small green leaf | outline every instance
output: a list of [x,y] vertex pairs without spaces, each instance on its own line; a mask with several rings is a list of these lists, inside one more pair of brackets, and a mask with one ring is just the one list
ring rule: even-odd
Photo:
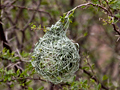
[[41,5],[48,5],[49,3],[45,1],[43,1],[42,0]]
[[8,77],[8,81],[11,81],[11,77]]
[[58,76],[57,79],[60,80],[61,80],[61,77]]
[[85,31],[84,36],[87,36],[89,34],[86,32]]
[[28,90],[33,90],[33,88],[32,87],[28,87]]
[[43,17],[41,17],[42,22],[43,21],[47,21],[47,18]]
[[15,86],[14,85],[13,82],[10,86],[11,88]]
[[91,82],[95,83],[95,80],[94,79],[90,79]]
[[87,80],[85,80],[84,79],[83,84],[87,84]]
[[87,6],[81,6],[81,8],[85,8]]
[[75,81],[76,77],[75,75],[73,78],[73,81]]
[[118,12],[115,16],[119,18],[120,18],[120,14]]
[[43,90],[45,88],[43,86],[37,89],[38,90]]
[[105,74],[103,77],[103,81],[108,79],[108,78]]
[[93,63],[91,67],[92,67],[93,70],[95,67],[95,65]]
[[17,71],[17,75],[18,77],[20,73],[20,69],[18,69]]
[[101,85],[100,83],[97,87],[97,90],[100,90],[101,89]]
[[30,84],[32,80],[28,81],[27,80],[26,85],[29,85]]
[[83,67],[82,68],[82,69],[89,70],[89,67],[85,67],[87,66]]

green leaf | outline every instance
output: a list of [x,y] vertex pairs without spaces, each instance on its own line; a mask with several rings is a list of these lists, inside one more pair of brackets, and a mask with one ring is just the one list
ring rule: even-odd
[[11,81],[11,77],[8,77],[8,81]]
[[21,86],[25,86],[25,83],[22,83]]
[[14,56],[15,52],[13,52],[12,51],[11,56]]
[[83,84],[87,84],[87,80],[85,80],[84,79]]
[[95,67],[95,65],[93,63],[91,67],[92,67],[93,70]]
[[13,82],[10,86],[11,88],[15,86],[14,85]]
[[36,25],[34,25],[30,28],[33,29],[37,28],[36,27]]
[[45,88],[43,86],[37,89],[38,90],[43,90]]
[[104,75],[103,77],[103,81],[108,79],[107,75]]
[[43,1],[42,0],[41,5],[47,5],[50,4],[46,1]]
[[97,87],[97,90],[100,90],[101,89],[101,85],[100,83]]
[[20,69],[18,69],[17,71],[17,75],[18,77],[20,73]]
[[85,31],[84,36],[87,36],[89,34],[86,32]]
[[81,6],[81,8],[85,8],[87,6]]
[[75,75],[73,78],[73,81],[75,81],[76,77]]
[[33,90],[33,88],[32,87],[28,87],[28,90]]
[[85,67],[87,66],[83,67],[82,68],[82,69],[89,70],[89,67]]
[[58,76],[57,79],[60,80],[61,80],[61,77]]
[[31,80],[30,80],[26,82],[26,85],[28,85],[33,81]]
[[94,79],[90,79],[91,82],[95,83],[95,80]]
[[120,14],[118,12],[115,16],[119,18],[120,18]]
[[42,22],[43,21],[47,21],[47,18],[45,17],[41,17]]

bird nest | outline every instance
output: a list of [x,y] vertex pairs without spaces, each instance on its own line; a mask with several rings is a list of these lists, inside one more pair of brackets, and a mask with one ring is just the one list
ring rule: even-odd
[[55,25],[52,25],[42,38],[41,37],[37,43],[36,42],[35,48],[33,54],[33,61],[31,62],[33,66],[40,75],[47,80],[55,84],[56,84],[67,81],[70,77],[74,75],[74,73],[78,70],[79,66],[79,62],[80,58],[79,56],[78,49],[79,45],[77,43],[73,43],[66,35],[66,31],[69,25],[69,18],[67,17],[66,16],[64,21],[63,22],[60,18],[59,22],[58,20]]

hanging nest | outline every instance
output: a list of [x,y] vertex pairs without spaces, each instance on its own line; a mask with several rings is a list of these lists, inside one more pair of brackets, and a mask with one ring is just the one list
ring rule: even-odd
[[69,18],[67,17],[65,17],[63,22],[60,18],[59,22],[58,20],[54,26],[53,24],[41,39],[36,43],[35,48],[33,54],[33,61],[31,62],[33,66],[40,75],[47,80],[55,84],[56,84],[67,81],[70,77],[74,75],[74,73],[78,70],[79,66],[79,62],[80,58],[79,56],[78,49],[79,45],[77,43],[73,43],[66,35],[66,31],[69,25]]

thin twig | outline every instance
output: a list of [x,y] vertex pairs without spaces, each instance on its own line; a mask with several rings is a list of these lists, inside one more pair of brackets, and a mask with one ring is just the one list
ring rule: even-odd
[[89,62],[88,59],[88,55],[86,58],[88,66],[89,66],[93,74],[94,76],[95,74],[93,70],[92,67]]
[[32,8],[30,8],[23,6],[15,5],[11,5],[14,7],[25,9],[29,10],[30,11],[37,11],[38,12],[47,14],[50,18],[52,20],[53,20],[51,14],[46,11],[41,10]]
[[18,54],[17,54],[20,59],[20,61],[25,62],[31,62],[27,60],[26,59],[25,61],[21,55],[20,56],[20,52],[17,48],[16,50]]
[[[27,23],[22,30],[22,31],[26,30],[30,23],[31,23],[35,16],[36,12],[34,11],[33,15],[31,17]],[[35,10],[38,10],[41,2],[40,0],[39,3],[36,9]]]

